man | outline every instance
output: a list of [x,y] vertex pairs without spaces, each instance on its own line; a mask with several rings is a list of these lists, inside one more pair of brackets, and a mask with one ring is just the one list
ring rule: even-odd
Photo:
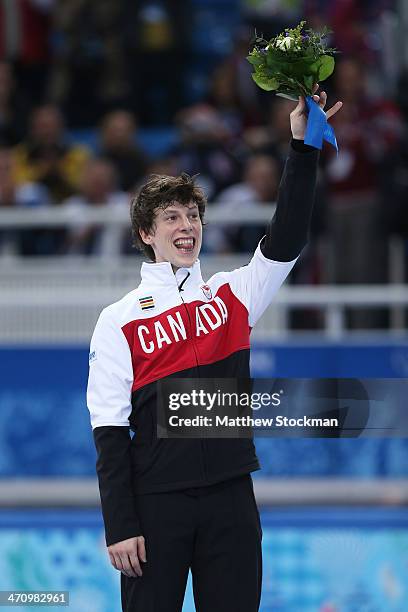
[[[112,565],[122,573],[122,610],[128,612],[181,612],[189,568],[192,572],[195,603],[199,612],[256,612],[259,608],[261,585],[261,528],[249,473],[260,468],[251,439],[157,439],[155,382],[166,377],[249,377],[249,333],[290,271],[306,241],[313,201],[318,151],[303,144],[306,125],[305,102],[301,97],[290,117],[293,140],[279,191],[277,211],[249,265],[232,272],[216,274],[204,285],[197,259],[201,245],[205,196],[188,175],[177,177],[153,176],[132,202],[132,226],[136,242],[154,262],[142,265],[140,286],[118,302],[106,308],[99,318],[91,343],[88,403],[98,456],[97,466],[108,550]],[[324,108],[327,95],[323,92],[314,99]],[[329,118],[341,107],[339,102],[326,113]]]
[[109,257],[114,257],[120,255],[125,233],[120,225],[101,226],[83,221],[83,213],[90,209],[105,206],[113,213],[119,214],[128,210],[128,195],[119,189],[117,173],[113,163],[107,158],[92,158],[85,165],[79,185],[78,193],[65,200],[64,205],[70,211],[71,219],[75,219],[78,223],[72,224],[61,250],[65,254],[87,254]]
[[101,147],[100,156],[110,161],[114,166],[118,176],[120,188],[124,191],[131,191],[142,179],[146,172],[147,160],[144,152],[135,141],[135,137],[137,134],[137,127],[135,119],[132,113],[124,110],[116,110],[107,114],[103,119],[100,132],[101,142]]
[[[248,158],[244,166],[243,180],[223,190],[218,196],[214,205],[218,210],[222,210],[232,217],[242,211],[251,211],[255,203],[262,203],[267,204],[276,200],[281,171],[278,160],[272,156],[261,154],[255,154]],[[206,232],[205,245],[208,251],[219,253],[233,251],[247,253],[253,251],[264,234],[264,224],[252,224],[248,227],[240,225],[224,228],[211,226]]]
[[90,156],[88,149],[81,145],[74,145],[69,143],[66,136],[64,117],[58,108],[51,104],[46,104],[35,109],[32,113],[29,120],[29,128],[27,138],[16,146],[14,150],[16,169],[16,179],[18,183],[31,182],[39,183],[48,189],[53,204],[59,204],[66,198],[76,192],[85,165]]

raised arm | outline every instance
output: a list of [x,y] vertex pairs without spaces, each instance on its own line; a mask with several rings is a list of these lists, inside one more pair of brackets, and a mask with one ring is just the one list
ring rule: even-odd
[[[249,325],[253,327],[272,300],[291,270],[307,240],[313,206],[319,150],[304,144],[307,119],[304,99],[301,97],[297,106],[290,115],[292,138],[289,155],[285,165],[279,189],[277,207],[274,216],[267,229],[266,235],[261,242],[249,265],[222,276],[228,279],[233,292],[247,308],[249,316]],[[320,95],[314,95],[314,99],[324,109],[327,97],[323,91]],[[325,114],[330,117],[341,108],[342,103],[338,102]]]
[[[261,245],[262,254],[269,259],[276,261],[287,262],[296,259],[307,242],[313,208],[319,150],[315,148],[304,144],[307,121],[306,107],[304,98],[299,96],[299,101],[297,106],[290,115],[292,138],[289,156],[286,162],[279,189],[276,212],[267,229],[266,235]],[[327,94],[323,91],[320,95],[314,94],[314,99],[323,110],[327,100]],[[326,112],[327,119],[332,116],[342,107],[342,102],[338,102]]]

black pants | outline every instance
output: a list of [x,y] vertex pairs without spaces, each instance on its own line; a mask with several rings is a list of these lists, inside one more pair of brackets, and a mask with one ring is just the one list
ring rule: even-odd
[[261,527],[250,474],[212,486],[173,492],[137,496],[139,516],[146,545],[147,564],[142,563],[143,577],[129,578],[121,574],[122,612],[181,612],[189,568],[192,572],[194,598],[197,612],[257,612],[259,608],[262,576]]

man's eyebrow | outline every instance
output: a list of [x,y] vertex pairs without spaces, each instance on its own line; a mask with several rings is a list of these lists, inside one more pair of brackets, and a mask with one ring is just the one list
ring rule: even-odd
[[[162,210],[163,215],[164,214],[170,214],[179,213],[180,211],[180,209],[178,208],[174,208],[168,207]],[[191,211],[194,210],[198,211],[198,206],[195,204],[194,204],[190,206],[185,206],[186,209]]]

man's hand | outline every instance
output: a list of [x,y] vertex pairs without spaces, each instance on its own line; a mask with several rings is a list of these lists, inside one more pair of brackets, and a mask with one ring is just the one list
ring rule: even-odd
[[142,576],[141,561],[145,563],[146,561],[145,541],[143,536],[138,536],[116,543],[108,547],[108,552],[112,566],[127,576],[135,578]]
[[[297,107],[290,113],[290,120],[292,135],[294,139],[300,140],[304,140],[307,122],[307,112],[305,100],[303,96],[299,96],[299,101]],[[319,87],[317,83],[314,87],[314,91],[313,100],[319,104],[320,108],[324,109],[327,99],[327,94],[323,90],[318,96],[316,93]],[[325,113],[327,118],[328,119],[338,112],[342,106],[342,102],[338,101]]]

